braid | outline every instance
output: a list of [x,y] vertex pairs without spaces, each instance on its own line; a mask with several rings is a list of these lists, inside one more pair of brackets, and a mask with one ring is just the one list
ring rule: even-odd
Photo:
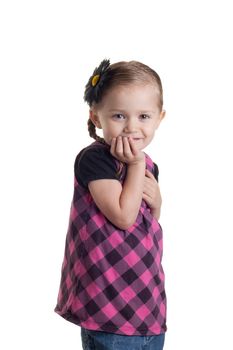
[[[96,127],[90,118],[89,118],[87,123],[88,127],[88,129],[90,137],[94,138],[95,140],[105,144],[105,142],[103,138],[99,137],[96,133]],[[124,164],[123,162],[119,161],[118,170],[116,174],[120,179],[120,177],[121,175],[123,170]]]
[[96,128],[94,124],[93,123],[89,117],[87,124],[88,124],[88,129],[90,137],[94,138],[97,142],[98,141],[102,143],[105,143],[104,139],[100,137],[96,134]]

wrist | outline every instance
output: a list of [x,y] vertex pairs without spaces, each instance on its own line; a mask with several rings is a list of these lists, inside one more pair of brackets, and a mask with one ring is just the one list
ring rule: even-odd
[[134,160],[130,162],[128,162],[128,166],[139,166],[137,167],[144,166],[144,168],[146,164],[145,160],[145,157],[144,152],[142,156],[142,157],[138,159]]

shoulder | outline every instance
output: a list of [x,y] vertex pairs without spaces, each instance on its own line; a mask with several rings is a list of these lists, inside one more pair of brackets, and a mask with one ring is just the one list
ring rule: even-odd
[[79,167],[86,164],[87,163],[95,164],[99,162],[103,163],[107,163],[106,162],[111,164],[114,165],[115,163],[114,157],[111,155],[110,151],[110,147],[103,145],[95,142],[81,150],[79,153],[76,157],[75,162],[75,167]]
[[117,163],[115,158],[111,155],[109,146],[94,142],[94,143],[87,147],[82,150],[76,157],[74,167],[75,174],[76,178],[80,183],[86,187],[89,181],[94,180],[107,178],[106,179],[112,178],[110,179],[118,179],[116,174],[117,172]]

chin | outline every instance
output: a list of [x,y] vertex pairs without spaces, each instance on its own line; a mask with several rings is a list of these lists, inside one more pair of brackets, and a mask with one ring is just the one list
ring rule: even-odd
[[111,140],[106,139],[104,138],[105,143],[109,145],[111,145]]

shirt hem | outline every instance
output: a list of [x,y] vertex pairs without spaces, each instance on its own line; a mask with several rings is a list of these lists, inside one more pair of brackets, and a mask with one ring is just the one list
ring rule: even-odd
[[99,331],[117,334],[123,335],[134,336],[138,335],[139,336],[144,336],[157,335],[164,334],[167,330],[167,326],[161,327],[147,327],[149,328],[143,329],[137,328],[124,325],[120,326],[114,325],[108,325],[105,323],[101,324],[96,322],[93,324],[92,322],[86,321],[81,321],[72,314],[68,312],[64,314],[62,314],[59,312],[55,310],[58,314],[68,321],[73,323],[82,328],[84,328],[93,331]]

